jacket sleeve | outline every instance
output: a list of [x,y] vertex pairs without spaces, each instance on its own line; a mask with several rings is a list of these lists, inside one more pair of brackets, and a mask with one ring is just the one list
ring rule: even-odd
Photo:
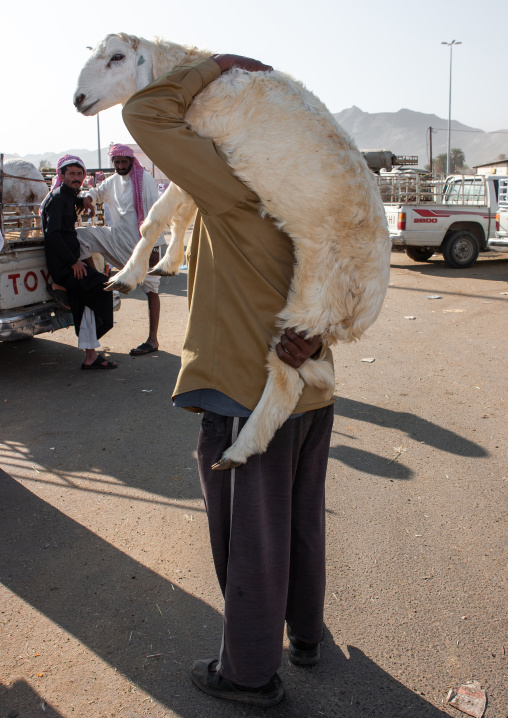
[[234,175],[232,169],[219,154],[213,140],[200,136],[193,131],[185,120],[185,115],[195,96],[205,87],[220,76],[220,69],[215,61],[208,59],[177,68],[164,75],[129,99],[123,109],[123,119],[132,136],[147,155],[172,181],[191,195],[199,208],[205,214],[215,215],[226,212],[240,202],[253,197],[253,193]]
[[52,196],[48,201],[43,210],[44,230],[44,240],[46,253],[58,258],[62,263],[70,267],[76,263],[76,258],[69,248],[62,234],[63,203],[60,195],[56,196]]

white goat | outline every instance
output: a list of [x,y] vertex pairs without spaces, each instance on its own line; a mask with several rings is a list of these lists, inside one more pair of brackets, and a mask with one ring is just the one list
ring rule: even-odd
[[[384,210],[376,183],[358,149],[322,103],[299,82],[279,72],[250,73],[238,69],[220,76],[196,97],[184,118],[199,135],[212,138],[225,154],[236,175],[260,196],[260,212],[265,212],[294,240],[295,268],[286,306],[279,316],[280,333],[273,337],[267,359],[268,377],[262,397],[234,444],[227,450],[215,468],[226,469],[245,463],[250,455],[264,452],[275,432],[294,410],[305,382],[323,389],[323,398],[330,398],[334,391],[334,374],[327,362],[309,359],[297,371],[279,360],[274,349],[284,328],[292,327],[311,336],[322,335],[324,347],[357,339],[377,319],[388,285],[390,245]],[[89,116],[127,99],[164,72],[196,59],[210,57],[208,53],[162,41],[151,42],[124,34],[108,35],[93,52],[80,74],[74,101],[79,111]],[[127,292],[141,282],[147,270],[150,252],[159,234],[172,219],[184,229],[173,236],[166,256],[156,267],[153,273],[174,274],[182,257],[183,233],[196,208],[187,194],[172,185],[154,205],[141,228],[142,237],[127,265],[114,279],[110,286]]]
[[[3,167],[4,172],[2,201],[4,205],[12,204],[17,206],[15,210],[18,215],[25,216],[30,214],[37,215],[38,206],[26,207],[18,207],[25,204],[40,205],[48,192],[48,188],[40,171],[31,162],[14,158],[5,161]],[[22,237],[26,234],[26,229],[32,226],[32,221],[29,217],[21,220],[23,228]]]

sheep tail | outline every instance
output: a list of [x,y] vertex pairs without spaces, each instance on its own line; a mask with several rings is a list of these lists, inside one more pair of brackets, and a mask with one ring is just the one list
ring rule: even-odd
[[251,455],[264,453],[275,433],[290,416],[297,405],[305,383],[321,388],[326,392],[326,397],[332,396],[335,386],[333,370],[329,363],[321,360],[308,360],[299,369],[295,369],[281,362],[273,348],[271,348],[267,358],[268,378],[261,398],[236,440],[224,453],[220,460],[212,468],[216,470],[224,470],[233,468],[245,463]]

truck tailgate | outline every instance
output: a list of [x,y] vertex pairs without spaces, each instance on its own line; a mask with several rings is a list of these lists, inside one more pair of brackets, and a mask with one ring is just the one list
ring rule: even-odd
[[387,221],[389,231],[391,235],[397,232],[398,226],[398,217],[400,209],[399,205],[388,204],[390,205],[385,204],[385,213]]
[[16,251],[0,254],[0,310],[16,308],[52,300],[46,289],[49,275],[46,265],[44,248],[36,248]]

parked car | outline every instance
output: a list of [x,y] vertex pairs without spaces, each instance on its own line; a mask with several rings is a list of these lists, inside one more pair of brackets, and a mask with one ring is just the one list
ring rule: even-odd
[[495,237],[489,239],[488,244],[489,250],[508,253],[508,179],[505,179],[500,182],[499,189],[499,208],[496,217],[496,228]]

